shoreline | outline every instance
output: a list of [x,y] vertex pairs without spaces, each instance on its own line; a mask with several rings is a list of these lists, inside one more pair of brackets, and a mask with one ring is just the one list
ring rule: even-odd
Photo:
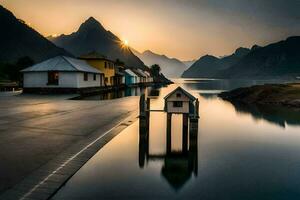
[[235,89],[235,90],[220,93],[218,96],[224,100],[232,102],[237,102],[246,104],[267,105],[279,106],[289,108],[300,110],[300,83],[288,83],[286,84],[273,84],[257,85],[249,87]]

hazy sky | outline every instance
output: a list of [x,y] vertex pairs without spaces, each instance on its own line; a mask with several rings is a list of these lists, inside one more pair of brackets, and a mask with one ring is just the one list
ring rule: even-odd
[[232,53],[239,46],[250,47],[254,44],[264,45],[274,41],[280,40],[292,35],[300,35],[300,0],[178,0],[0,0],[1,4],[10,10],[19,18],[24,20],[43,35],[47,36],[53,34],[68,34],[77,30],[80,24],[89,17],[92,16],[101,22],[105,28],[111,31],[122,39],[128,40],[130,46],[140,51],[149,49],[157,53],[185,60],[197,58],[206,54],[221,56]]

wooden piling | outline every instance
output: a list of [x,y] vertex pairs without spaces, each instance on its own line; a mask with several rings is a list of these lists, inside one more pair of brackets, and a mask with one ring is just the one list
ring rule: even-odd
[[167,129],[166,133],[167,131],[166,136],[166,150],[167,154],[170,153],[171,153],[171,131],[172,123],[171,125],[172,117],[172,113],[167,113]]
[[188,118],[188,114],[183,114],[182,117],[182,126],[183,124],[182,129],[182,150],[185,154],[188,150],[188,120],[189,122]]

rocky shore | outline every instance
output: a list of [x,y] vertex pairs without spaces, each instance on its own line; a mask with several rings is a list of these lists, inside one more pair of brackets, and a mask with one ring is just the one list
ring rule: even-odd
[[224,92],[218,95],[223,99],[232,102],[237,102],[249,104],[266,105],[275,105],[293,108],[300,109],[300,83],[292,83],[288,84],[272,84],[260,85],[244,88],[239,88],[228,92]]

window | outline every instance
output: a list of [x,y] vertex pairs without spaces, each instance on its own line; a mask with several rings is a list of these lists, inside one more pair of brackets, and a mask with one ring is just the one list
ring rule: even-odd
[[180,92],[179,94],[178,92],[176,95],[177,98],[180,98],[181,96]]
[[183,107],[183,102],[181,101],[174,101],[173,103],[173,107]]
[[107,62],[104,62],[104,67],[107,68]]
[[59,83],[59,73],[54,71],[49,71],[48,74],[48,81],[47,85],[58,85]]
[[110,69],[111,69],[115,68],[113,67],[113,63],[110,62],[109,65]]
[[88,73],[85,72],[84,75],[84,81],[88,81]]
[[93,80],[96,81],[96,74],[93,74]]

